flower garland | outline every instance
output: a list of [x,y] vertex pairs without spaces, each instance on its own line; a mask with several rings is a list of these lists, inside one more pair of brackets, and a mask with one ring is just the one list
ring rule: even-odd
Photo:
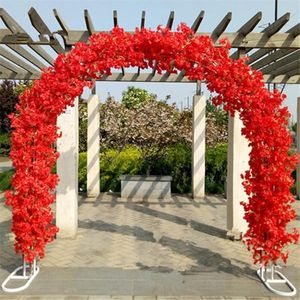
[[270,92],[264,87],[262,74],[246,65],[244,59],[232,60],[229,56],[230,44],[225,40],[221,41],[219,47],[215,47],[211,39],[206,36],[195,36],[193,31],[182,23],[176,32],[160,27],[155,31],[137,28],[134,34],[127,33],[121,28],[115,28],[109,33],[100,33],[90,36],[90,44],[78,43],[68,54],[59,54],[53,66],[45,69],[40,79],[35,81],[34,85],[20,96],[17,111],[11,118],[13,128],[11,158],[16,171],[12,181],[13,190],[6,192],[7,204],[12,207],[12,230],[15,235],[15,251],[23,254],[27,262],[32,262],[35,257],[44,258],[46,244],[54,239],[58,229],[52,222],[54,218],[49,205],[55,201],[54,189],[59,180],[57,175],[50,173],[58,157],[55,147],[55,142],[60,135],[56,122],[59,115],[65,111],[67,105],[73,105],[74,98],[80,95],[86,86],[91,88],[93,81],[111,73],[111,68],[132,67],[155,68],[160,75],[164,70],[174,74],[181,70],[186,70],[185,75],[191,80],[205,80],[209,90],[218,94],[213,100],[215,105],[223,104],[224,109],[232,115],[237,111],[244,125],[242,133],[249,141],[251,148],[249,164],[250,168],[243,176],[243,184],[250,201],[243,204],[249,228],[244,236],[248,249],[252,251],[254,263],[274,263],[281,258],[285,263],[288,256],[284,248],[288,244],[297,242],[299,235],[295,228],[289,233],[286,225],[297,216],[291,205],[294,199],[290,192],[293,181],[290,175],[298,160],[297,155],[289,156],[288,151],[291,144],[291,137],[287,129],[289,114],[287,108],[281,106],[284,98],[278,91]]

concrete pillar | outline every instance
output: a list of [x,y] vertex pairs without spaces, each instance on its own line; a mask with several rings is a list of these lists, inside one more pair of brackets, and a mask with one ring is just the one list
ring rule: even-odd
[[[297,152],[300,153],[300,97],[298,97],[297,100],[297,127],[296,138],[297,148]],[[299,160],[297,165],[296,172],[296,191],[297,199],[300,199],[300,162]]]
[[204,198],[205,194],[205,114],[206,100],[205,96],[195,95],[193,98],[193,137],[192,156],[193,154],[192,163],[192,188],[193,198]]
[[57,174],[59,175],[60,181],[57,187],[56,196],[56,224],[59,228],[58,237],[65,238],[72,238],[76,235],[78,224],[78,98],[76,98],[74,107],[68,107],[65,113],[64,113],[58,117],[57,124],[62,132],[62,137],[57,142],[57,151],[61,154],[57,162]]
[[95,94],[91,94],[88,100],[88,119],[87,152],[87,197],[97,197],[100,193],[100,172],[99,159],[100,147],[99,143],[100,133],[100,115],[99,108],[100,108],[98,96]]
[[234,239],[240,239],[240,233],[244,233],[247,228],[247,222],[243,219],[244,213],[243,206],[239,203],[242,201],[247,201],[247,196],[242,185],[242,180],[241,176],[245,171],[249,169],[249,156],[250,148],[248,145],[248,140],[240,133],[243,126],[238,114],[236,113],[234,117],[229,116],[228,136],[227,177],[227,221],[228,237]]

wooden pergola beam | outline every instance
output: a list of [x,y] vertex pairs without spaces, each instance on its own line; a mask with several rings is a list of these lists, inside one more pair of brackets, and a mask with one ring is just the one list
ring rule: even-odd
[[90,35],[93,35],[91,34],[95,33],[95,31],[91,18],[87,9],[84,9],[84,17],[86,25],[86,27]]
[[6,60],[1,57],[0,58],[0,65],[7,69],[8,69],[16,73],[20,73],[24,72],[24,69],[21,68],[10,62]]
[[[145,11],[142,11],[141,20],[140,28],[143,29],[145,25],[145,17],[146,15]],[[140,67],[138,67],[137,74],[139,77],[140,73]]]
[[68,35],[69,31],[70,31],[68,27],[59,13],[57,9],[53,9],[53,11],[54,15],[60,26],[64,34]]
[[48,27],[37,12],[32,6],[28,12],[29,18],[33,27],[38,31],[40,35],[40,39],[45,37],[43,36],[47,35],[50,41],[54,42],[50,45],[55,52],[59,54],[60,53],[64,53],[65,49],[61,46],[59,42],[53,35]]
[[221,35],[226,29],[232,18],[232,13],[230,12],[229,11],[217,26],[216,26],[211,35],[212,40],[215,42]]
[[117,10],[113,10],[113,26],[116,27],[118,26],[118,21]]
[[196,33],[204,17],[205,11],[202,10],[202,12],[201,10],[197,17],[193,23],[191,27],[192,30]]
[[[171,11],[168,18],[166,25],[166,29],[167,28],[171,30],[172,28],[172,26],[174,21],[174,17],[175,15],[174,11]],[[157,63],[155,62],[152,72],[152,76],[154,76],[156,72],[156,69]],[[166,72],[166,76],[168,76],[168,74],[170,73]]]
[[25,59],[34,65],[39,69],[42,70],[40,69],[46,68],[46,65],[44,64],[38,59],[29,52],[25,50],[22,46],[18,45],[7,45],[7,47],[8,47],[16,53],[17,53]]
[[[114,10],[113,13],[113,21],[114,27],[117,27],[118,25],[118,21],[117,10]],[[125,75],[125,71],[124,67],[121,68],[122,73],[123,77]]]
[[[298,60],[299,62],[300,60],[300,50],[297,50],[292,53],[292,54],[285,56],[279,60],[259,70],[262,72],[267,74],[268,73],[272,73],[270,72],[275,71],[282,67]],[[275,53],[277,53],[276,51]]]
[[253,31],[253,30],[256,26],[261,20],[262,16],[262,12],[259,12],[256,14],[243,25],[237,32],[243,36],[245,36],[251,32]]
[[[170,74],[169,76],[156,74],[152,77],[152,73],[142,73],[139,75],[136,73],[126,73],[123,77],[123,73],[114,73],[108,76],[104,76],[96,81],[107,81],[130,82],[151,82],[184,83],[197,83],[197,81],[191,81],[186,77],[181,78],[180,74]],[[25,80],[23,79],[34,80],[39,79],[41,75],[41,72],[30,73],[20,69],[13,71],[7,68],[3,67],[0,62],[0,79],[6,79]],[[263,78],[265,83],[274,83],[279,84],[283,83],[290,84],[300,84],[300,77],[298,69],[292,71],[285,75],[280,75],[274,76],[270,74],[265,74]]]
[[33,73],[37,71],[37,70],[23,60],[16,56],[12,53],[1,46],[0,47],[0,58],[1,56],[3,57],[8,60],[8,61],[17,65],[28,72]]
[[279,75],[283,75],[287,74],[290,76],[296,75],[300,75],[300,60],[293,61],[271,72],[270,71],[270,75],[274,76],[275,77]]
[[[19,33],[24,34],[24,36],[28,36],[28,39],[31,40],[30,36],[26,33],[24,29],[2,8],[0,8],[0,17],[9,30],[14,34],[18,34]],[[41,57],[50,64],[53,65],[53,58],[42,48],[38,45],[27,44],[34,51]]]
[[144,28],[145,24],[145,13],[146,15],[145,11],[142,11],[141,21],[140,28]]
[[[272,49],[261,49],[249,56],[249,59],[248,64],[253,64],[252,66],[255,68],[260,68],[267,65],[271,62],[284,56],[292,53],[295,50],[285,50],[287,49],[278,50],[272,54],[267,56],[259,61],[258,60],[267,54],[273,51]],[[288,30],[287,29],[286,33],[290,33],[294,38],[300,35],[300,23],[299,23],[294,26]],[[255,67],[253,63],[255,63]]]
[[[270,38],[276,33],[288,22],[290,17],[290,13],[287,13],[285,14],[277,20],[261,31],[261,32],[264,36],[265,40],[269,40],[267,39]],[[238,52],[236,52],[231,55],[232,60],[233,59],[237,59],[238,57]],[[245,54],[249,52],[252,49],[247,49],[245,53]],[[247,35],[244,37],[248,37],[248,33]],[[263,48],[261,47],[257,47],[258,48]],[[253,47],[253,48],[257,48],[255,47]],[[269,47],[272,48],[274,47]],[[267,48],[266,46],[265,48]],[[250,23],[250,20],[249,21]]]

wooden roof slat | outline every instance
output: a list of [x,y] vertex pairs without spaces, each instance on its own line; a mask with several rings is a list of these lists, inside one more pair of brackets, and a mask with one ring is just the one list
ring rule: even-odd
[[[113,13],[113,21],[114,27],[117,27],[118,25],[118,21],[117,10],[114,10]],[[121,67],[122,76],[126,75],[125,74],[125,70],[124,67]]]
[[64,33],[64,34],[68,35],[69,30],[70,31],[68,27],[59,13],[57,9],[53,9],[53,12],[55,17],[59,24],[62,29],[62,30]]
[[266,74],[276,70],[281,67],[286,65],[297,60],[300,61],[300,50],[296,50],[291,54],[273,63],[259,70]]
[[42,37],[44,37],[44,35],[47,35],[48,36],[50,41],[54,41],[54,43],[50,45],[53,50],[57,53],[64,53],[65,51],[65,49],[61,46],[59,42],[53,35],[48,27],[37,12],[32,6],[28,12],[29,18],[33,27],[39,32]]
[[17,53],[24,58],[29,61],[39,69],[47,68],[46,67],[46,65],[45,65],[38,59],[29,52],[22,47],[23,46],[17,45],[7,45],[10,49]]
[[[145,25],[145,18],[146,12],[144,11],[142,11],[141,20],[140,28],[143,29]],[[137,74],[139,77],[140,73],[140,67],[138,67]]]
[[196,33],[204,17],[205,11],[202,10],[197,17],[193,23],[191,27],[192,30]]
[[25,71],[21,68],[10,62],[6,60],[1,57],[0,58],[0,65],[16,73],[20,72],[24,72]]
[[297,75],[295,74],[300,75],[300,60],[296,60],[289,63],[269,73],[275,77],[279,75],[283,75],[288,74],[289,76],[293,76],[290,74]]
[[[168,18],[166,25],[166,29],[167,28],[171,30],[172,28],[172,26],[174,21],[174,17],[175,15],[174,11],[171,11]],[[154,66],[152,72],[152,76],[154,76],[156,72],[156,68],[157,64],[155,61]],[[166,72],[166,76],[170,73]]]
[[[249,61],[246,63],[250,64],[254,63],[259,59],[261,58],[267,54],[273,51],[272,49],[260,49],[256,51],[256,52],[249,56]],[[270,63],[273,59],[273,54],[270,55],[257,62],[257,67],[253,65],[254,68],[260,68]],[[292,34],[296,38],[299,34],[300,36],[300,23],[299,23],[294,26],[285,32]],[[279,54],[281,52],[282,56],[287,55],[293,52],[295,50],[288,50],[284,49],[282,50],[278,50],[274,53],[278,53],[276,56],[275,60],[281,57]]]
[[232,13],[230,12],[228,12],[218,25],[216,27],[213,31],[211,35],[212,40],[215,42],[226,29],[232,18]]
[[114,10],[113,13],[113,26],[116,27],[118,26],[118,21],[117,10]]
[[145,24],[145,13],[146,15],[145,11],[142,11],[141,22],[140,28],[144,28]]
[[[2,20],[7,27],[11,32],[15,34],[20,33],[26,34],[30,39],[30,37],[25,31],[3,8],[0,8],[0,16]],[[53,65],[53,59],[44,49],[37,45],[27,45],[46,61],[50,64]]]
[[[261,33],[265,34],[267,37],[271,37],[272,36],[280,30],[288,21],[290,17],[290,13],[287,13],[285,14],[277,20],[261,31]],[[231,55],[232,60],[233,59],[237,59],[238,57],[238,52],[236,52]],[[251,50],[247,49],[246,52],[247,53]]]
[[[199,28],[200,25],[204,17],[205,11],[201,10],[203,11],[200,11],[200,12],[195,20],[192,25],[191,28],[194,32],[195,34]],[[178,74],[179,78],[183,78],[185,75],[185,70],[183,70]]]
[[262,17],[262,12],[259,12],[256,14],[243,25],[237,32],[244,36],[245,36],[251,32],[260,21]]
[[276,33],[289,21],[290,17],[290,13],[287,13],[285,14],[270,25],[264,29],[263,28],[262,33],[264,33],[268,35],[269,37],[275,34]]
[[41,35],[48,35],[48,36],[52,35],[51,31],[34,8],[32,7],[31,7],[28,12],[29,17],[32,25]]
[[16,73],[0,65],[0,79],[5,79],[24,80],[32,80],[39,79],[40,75],[39,73],[32,74],[28,72],[24,71]]
[[87,29],[90,35],[93,35],[91,34],[95,33],[95,31],[91,18],[87,9],[84,9],[84,17]]
[[171,30],[173,25],[175,13],[174,11],[171,11],[166,25],[166,28],[169,28]]
[[0,47],[0,56],[4,57],[5,58],[9,61],[17,65],[27,71],[31,73],[33,73],[37,71],[37,70],[30,65],[28,64],[23,60],[16,56],[12,53],[1,46]]

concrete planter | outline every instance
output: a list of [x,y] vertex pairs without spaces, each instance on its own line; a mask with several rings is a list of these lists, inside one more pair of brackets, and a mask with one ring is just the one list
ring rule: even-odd
[[120,175],[121,185],[121,198],[138,199],[165,199],[171,197],[171,186],[172,176],[147,176],[133,175],[135,176],[129,175]]

